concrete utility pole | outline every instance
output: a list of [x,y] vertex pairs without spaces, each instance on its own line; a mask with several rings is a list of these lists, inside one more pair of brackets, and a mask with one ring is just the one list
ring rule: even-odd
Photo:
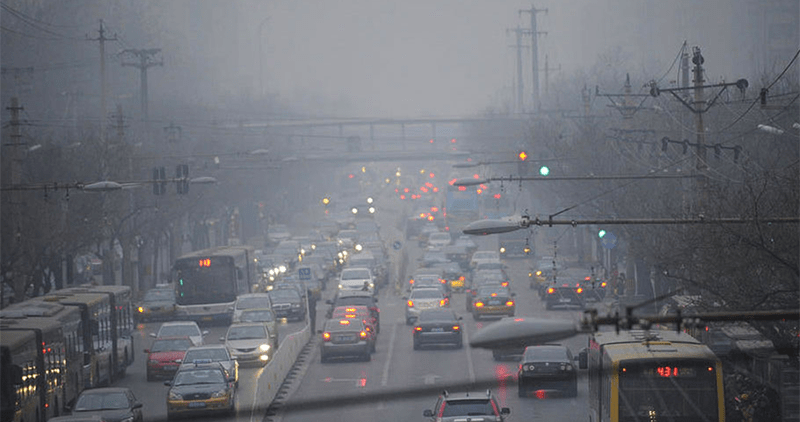
[[[699,177],[697,178],[698,206],[697,212],[704,213],[707,200],[707,168],[704,126],[703,119],[703,112],[696,112],[696,140],[697,144],[696,167]],[[703,66],[704,60],[699,47],[693,47],[693,53],[692,62],[695,66],[693,70],[694,72],[694,104],[695,110],[704,110],[706,103],[704,97],[704,91]]]
[[546,34],[546,32],[539,32],[537,28],[536,14],[542,12],[547,13],[547,9],[536,9],[532,4],[529,10],[519,10],[519,14],[525,13],[529,13],[531,18],[530,31],[531,38],[532,74],[532,107],[535,111],[539,109],[539,80],[538,49],[538,34]]
[[100,50],[100,63],[101,85],[101,95],[100,120],[100,131],[101,141],[105,142],[105,133],[106,103],[106,85],[105,62],[105,47],[104,45],[106,41],[117,41],[116,33],[113,38],[109,38],[105,37],[105,31],[102,18],[99,21],[99,36],[95,39],[90,39],[87,35],[87,40],[92,41],[98,41]]
[[517,103],[517,113],[524,113],[524,107],[523,94],[524,90],[523,81],[522,56],[522,37],[526,30],[518,26],[514,29],[507,29],[507,33],[513,31],[516,35],[516,54],[517,76],[517,93],[516,97]]
[[138,68],[140,71],[140,93],[142,120],[148,121],[148,97],[147,74],[147,68],[154,66],[163,66],[163,59],[155,62],[154,56],[162,50],[158,48],[152,49],[129,49],[123,50],[122,54],[131,54],[139,58],[139,62],[121,62],[122,66],[129,66]]

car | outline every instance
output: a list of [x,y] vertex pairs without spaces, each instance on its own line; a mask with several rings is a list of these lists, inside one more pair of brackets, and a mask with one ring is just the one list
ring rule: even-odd
[[224,413],[233,415],[235,411],[236,392],[234,383],[229,381],[228,376],[220,363],[207,363],[188,365],[179,370],[172,381],[165,381],[165,385],[170,386],[167,395],[167,419],[172,420],[179,416],[198,414],[204,415],[210,412]]
[[142,301],[136,309],[135,315],[138,322],[146,322],[160,320],[168,320],[174,315],[176,308],[176,298],[174,289],[170,288],[155,288],[147,291],[144,296]]
[[456,393],[451,394],[445,390],[439,397],[433,409],[425,409],[422,415],[432,421],[445,422],[465,421],[469,420],[476,421],[482,420],[503,421],[511,412],[509,408],[505,407],[501,407],[496,397],[489,389],[483,393],[476,392]]
[[232,311],[233,312],[232,319],[232,323],[240,322],[241,314],[248,309],[258,309],[271,308],[271,301],[268,293],[249,293],[239,295],[234,303]]
[[377,303],[378,301],[377,297],[368,292],[356,291],[349,291],[345,292],[338,292],[332,300],[328,300],[325,302],[331,306],[326,314],[328,318],[332,318],[332,313],[335,308],[341,306],[358,306],[360,305],[367,306],[370,311],[370,314],[376,319],[376,332],[380,333],[380,310]]
[[146,377],[147,381],[152,381],[158,379],[171,379],[183,361],[186,351],[194,345],[188,337],[163,337],[155,339],[150,348],[143,351],[148,354],[146,365]]
[[533,391],[543,391],[546,396],[551,391],[555,391],[567,397],[577,397],[577,371],[574,364],[575,359],[568,347],[561,345],[538,345],[526,347],[518,370],[518,397],[526,397]]
[[208,333],[208,331],[201,331],[197,323],[193,321],[172,321],[170,322],[164,322],[156,333],[151,333],[150,336],[154,338],[171,337],[181,337],[185,336],[189,338],[194,346],[198,346],[204,344],[204,338]]
[[470,262],[470,267],[473,268],[477,267],[478,264],[485,262],[500,262],[500,254],[496,251],[488,251],[484,250],[482,251],[475,251],[472,256]]
[[220,337],[220,342],[224,342],[225,347],[229,350],[230,354],[241,364],[248,364],[265,365],[270,362],[275,351],[268,330],[264,324],[260,323],[238,323],[230,325],[225,336]]
[[513,298],[515,294],[510,292],[508,289],[501,286],[487,286],[478,288],[475,297],[473,298],[472,311],[473,318],[477,321],[484,317],[491,316],[506,316],[513,317],[515,313],[515,302]]
[[529,278],[529,287],[539,292],[540,298],[543,297],[548,285],[548,283],[552,281],[554,275],[560,272],[564,268],[552,257],[543,257],[532,267],[531,267],[528,274]]
[[490,286],[508,288],[509,284],[503,273],[497,270],[484,270],[472,275],[470,288],[466,289],[465,302],[466,310],[471,313],[472,309],[472,304],[477,294],[478,290],[482,287],[486,287]]
[[582,296],[583,292],[583,288],[579,286],[574,286],[565,283],[557,286],[551,286],[546,289],[544,297],[545,306],[547,310],[558,308],[572,308],[576,307],[582,309],[586,307]]
[[375,282],[371,270],[365,267],[355,267],[351,268],[344,268],[341,272],[338,286],[339,290],[361,290],[375,293]]
[[421,311],[413,329],[413,346],[414,350],[418,350],[424,346],[445,344],[452,345],[456,348],[463,348],[463,336],[460,322],[462,318],[456,316],[455,312],[446,308],[439,308],[437,309],[426,309]]
[[463,292],[466,288],[466,274],[458,263],[454,262],[450,262],[446,263],[433,265],[430,270],[439,270],[443,273],[441,277],[449,288],[450,292]]
[[306,305],[304,296],[295,289],[291,288],[277,288],[270,291],[270,295],[272,302],[272,308],[276,317],[291,320],[302,321],[306,315]]
[[84,390],[78,397],[72,410],[72,416],[99,417],[105,422],[143,422],[142,403],[137,400],[132,390],[126,387],[107,387],[105,388],[97,388]]
[[434,248],[438,249],[443,248],[451,244],[452,239],[450,234],[446,232],[438,232],[436,233],[431,233],[428,238],[428,248]]
[[330,319],[325,322],[322,334],[322,340],[320,343],[320,359],[321,363],[326,363],[331,358],[352,357],[356,357],[366,361],[371,361],[371,347],[365,325],[360,319]]
[[405,314],[406,325],[410,325],[418,319],[420,312],[424,309],[437,308],[447,306],[447,301],[440,288],[416,288],[411,291],[407,297],[403,298],[407,300]]
[[341,307],[335,308],[332,315],[332,319],[360,319],[365,325],[370,343],[370,347],[372,352],[376,351],[377,336],[376,319],[370,314],[369,309],[365,306],[345,306]]
[[441,271],[435,271],[423,269],[414,274],[412,279],[409,280],[409,285],[412,290],[418,288],[440,288],[449,302],[451,289]]
[[266,325],[272,339],[273,347],[277,348],[279,344],[279,326],[274,311],[270,308],[257,308],[253,309],[248,309],[243,311],[239,319],[239,322],[258,322]]
[[223,345],[204,345],[191,347],[186,353],[183,360],[182,367],[214,362],[219,363],[225,371],[229,381],[238,386],[239,374],[239,363],[230,353],[227,347]]

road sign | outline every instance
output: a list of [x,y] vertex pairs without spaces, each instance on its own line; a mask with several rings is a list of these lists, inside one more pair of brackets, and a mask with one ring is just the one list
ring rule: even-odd
[[302,281],[306,281],[311,280],[311,269],[310,267],[306,267],[304,268],[300,268],[298,272],[299,274],[299,279]]
[[608,232],[602,237],[601,241],[602,245],[606,248],[611,249],[615,247],[616,245],[617,239],[615,235],[612,233]]
[[393,249],[398,250],[400,250],[402,246],[402,243],[398,240],[393,243]]

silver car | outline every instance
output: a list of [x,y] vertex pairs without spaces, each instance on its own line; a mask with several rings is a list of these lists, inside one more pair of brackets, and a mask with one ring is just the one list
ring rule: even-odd
[[225,336],[220,338],[220,341],[224,343],[233,357],[241,364],[249,364],[266,365],[272,358],[274,352],[268,330],[264,324],[260,323],[237,323],[230,326]]
[[225,345],[204,345],[189,348],[184,356],[182,366],[216,362],[220,363],[228,375],[228,380],[235,383],[238,387],[238,369],[239,365],[237,360],[234,359]]
[[331,357],[355,357],[360,358],[365,361],[371,361],[371,346],[368,333],[362,320],[357,319],[332,319],[325,322],[322,336],[322,340],[320,344],[320,359],[321,363],[326,363]]
[[410,295],[404,298],[407,299],[405,314],[406,324],[411,325],[418,319],[419,315],[423,309],[430,309],[448,306],[447,300],[441,290],[437,288],[416,288],[411,290]]
[[175,321],[171,322],[166,322],[161,325],[157,333],[151,333],[150,336],[154,338],[173,337],[189,337],[194,346],[199,346],[204,344],[204,337],[209,333],[207,330],[201,331],[197,323],[193,321]]
[[271,308],[271,302],[269,294],[265,293],[250,293],[237,296],[237,298],[233,306],[233,310],[232,323],[242,322],[241,317],[242,312],[249,309],[258,309]]
[[239,318],[239,322],[243,323],[248,322],[252,323],[257,322],[266,325],[272,340],[272,347],[277,348],[279,344],[279,328],[276,316],[272,309],[267,309],[258,308],[254,309],[248,309],[243,311]]

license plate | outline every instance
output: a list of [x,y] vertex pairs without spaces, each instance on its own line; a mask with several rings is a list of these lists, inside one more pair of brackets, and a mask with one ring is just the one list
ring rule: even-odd
[[209,316],[205,316],[207,317],[202,317],[202,320],[205,321],[212,321],[213,319],[213,317]]
[[188,405],[189,408],[204,408],[206,407],[206,403],[204,402],[190,402]]
[[444,330],[443,328],[439,327],[437,328],[433,328],[432,327],[431,332],[443,332]]
[[568,298],[563,298],[558,300],[560,301],[558,302],[564,303],[571,302],[572,300]]
[[343,342],[346,341],[351,341],[355,338],[352,336],[337,336],[337,341]]
[[488,305],[492,306],[496,306],[500,304],[500,301],[496,300],[490,300],[488,303]]

